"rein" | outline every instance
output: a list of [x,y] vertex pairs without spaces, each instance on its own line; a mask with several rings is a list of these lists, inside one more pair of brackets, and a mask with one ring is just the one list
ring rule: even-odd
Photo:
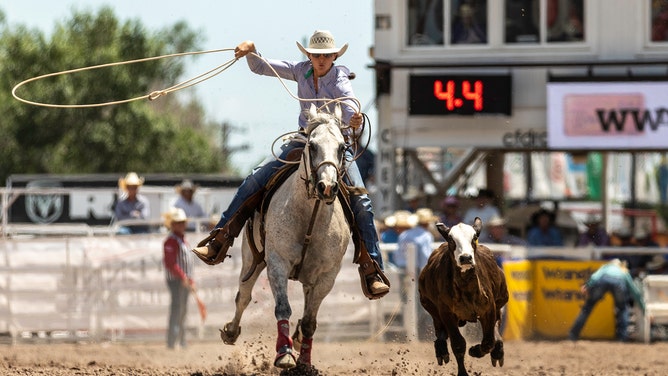
[[321,201],[320,199],[316,199],[316,200],[311,217],[307,231],[304,240],[302,247],[301,254],[301,261],[295,267],[294,273],[291,277],[296,280],[298,279],[302,264],[306,254],[307,249],[311,241],[312,237],[312,233],[316,217]]
[[[315,187],[311,188],[315,183],[317,171],[324,166],[330,165],[334,167],[336,171],[337,181],[342,181],[342,176],[339,166],[344,162],[340,160],[338,164],[330,160],[324,160],[314,167],[311,164],[309,149],[310,132],[309,134],[309,138],[303,151],[304,159],[304,169],[306,189],[309,199],[314,198],[315,202],[303,243],[301,253],[301,261],[295,266],[295,270],[291,277],[296,280],[298,279],[306,252],[311,242],[314,225],[320,205],[322,201],[315,193]],[[318,127],[316,126],[311,132]]]

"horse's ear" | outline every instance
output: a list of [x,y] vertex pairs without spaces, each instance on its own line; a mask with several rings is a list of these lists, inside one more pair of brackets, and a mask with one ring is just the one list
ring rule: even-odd
[[335,107],[335,109],[334,114],[337,119],[341,119],[342,117],[342,110],[340,104],[337,104]]
[[316,108],[315,104],[311,103],[311,104],[308,111],[309,117],[312,119],[316,117],[317,115],[317,106]]
[[436,224],[436,227],[438,231],[443,237],[446,241],[448,238],[450,228],[448,227],[443,223],[440,222]]

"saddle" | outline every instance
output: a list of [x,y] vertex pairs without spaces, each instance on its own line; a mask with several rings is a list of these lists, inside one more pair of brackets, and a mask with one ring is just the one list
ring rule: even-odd
[[[384,276],[382,272],[375,262],[372,261],[365,248],[358,230],[355,224],[353,212],[350,203],[350,195],[357,195],[367,193],[365,188],[348,186],[341,177],[339,183],[340,189],[338,194],[338,198],[347,221],[351,229],[355,251],[353,262],[366,265],[365,272],[368,273],[368,264],[376,265],[375,269],[383,278]],[[272,197],[278,189],[298,168],[299,164],[286,164],[275,173],[264,188],[264,193],[261,202],[255,209],[255,215],[260,215],[260,225],[264,226],[264,218]],[[255,271],[257,266],[264,262],[264,251],[260,251],[256,245],[256,240],[254,234],[253,215],[246,221],[246,235],[249,240],[249,245],[253,258],[253,264],[247,273],[242,277],[242,281],[246,281],[252,276]],[[286,161],[298,161],[301,157],[303,148],[295,148],[286,157]],[[291,273],[289,278],[297,281],[299,272],[299,265]],[[264,250],[264,228],[261,227],[259,233],[261,234],[260,243]],[[364,294],[369,296],[366,284],[362,282]],[[360,266],[360,273],[362,273],[362,266]]]

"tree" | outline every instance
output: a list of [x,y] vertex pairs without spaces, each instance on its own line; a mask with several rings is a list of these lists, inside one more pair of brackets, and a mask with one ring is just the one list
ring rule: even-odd
[[[214,173],[222,170],[220,151],[209,134],[217,134],[214,123],[207,121],[202,106],[194,100],[184,104],[173,94],[150,101],[139,101],[111,106],[69,109],[41,107],[25,104],[14,99],[9,89],[27,78],[70,69],[199,49],[199,34],[182,22],[151,33],[137,20],[119,22],[111,8],[103,7],[96,13],[74,11],[71,19],[56,25],[51,37],[47,38],[39,31],[20,26],[14,30],[3,24],[4,14],[0,13],[0,84],[8,90],[0,91],[0,130],[4,136],[0,140],[0,178],[5,179],[13,173],[108,173],[135,170],[143,173],[172,172]],[[98,103],[141,96],[159,88],[165,88],[177,83],[184,70],[184,59],[178,58],[112,67],[54,77],[30,83],[18,89],[20,97],[43,103],[72,104]]]

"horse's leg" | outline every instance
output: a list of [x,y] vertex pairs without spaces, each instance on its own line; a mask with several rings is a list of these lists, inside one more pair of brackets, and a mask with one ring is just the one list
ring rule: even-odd
[[[262,264],[257,266],[256,270],[249,279],[242,283],[240,278],[239,288],[235,297],[235,314],[233,320],[225,324],[224,328],[220,330],[221,338],[225,344],[234,345],[241,331],[240,322],[243,314],[252,299],[252,290],[259,276],[264,269],[265,265]],[[242,266],[242,277],[244,274],[244,269]]]
[[265,265],[264,263],[259,264],[252,275],[246,281],[242,281],[247,271],[251,266],[253,262],[253,256],[247,243],[248,240],[244,235],[242,249],[242,265],[239,280],[239,287],[235,299],[235,314],[233,320],[225,324],[224,328],[220,330],[220,334],[221,338],[225,344],[234,345],[240,334],[240,322],[243,314],[252,299],[252,290],[259,276],[264,269]]
[[317,315],[322,302],[333,287],[338,271],[321,276],[316,282],[309,284],[303,284],[304,302],[304,312],[302,318],[299,323],[298,332],[293,338],[298,337],[300,345],[299,350],[300,354],[297,362],[305,364],[311,365],[311,356],[313,336],[317,327]]
[[274,252],[267,254],[267,274],[270,285],[275,301],[275,315],[277,322],[278,336],[276,346],[276,350],[277,354],[274,363],[276,367],[285,369],[294,367],[296,363],[292,347],[292,340],[290,336],[289,319],[292,313],[287,294],[288,276],[290,269],[290,265]]

